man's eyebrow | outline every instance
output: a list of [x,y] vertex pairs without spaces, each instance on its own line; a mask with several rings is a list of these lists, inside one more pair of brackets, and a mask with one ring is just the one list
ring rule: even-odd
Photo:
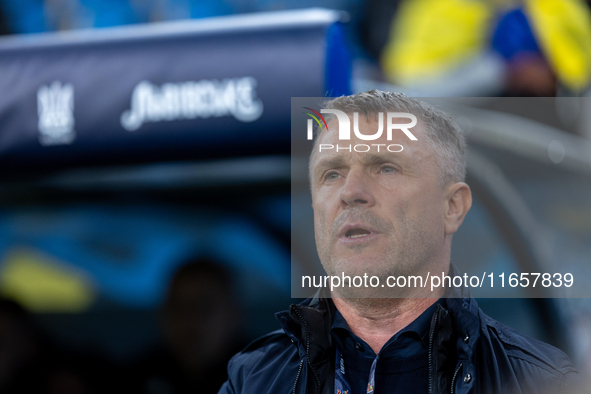
[[389,162],[400,163],[403,161],[403,157],[394,153],[388,152],[384,152],[380,154],[368,153],[362,156],[363,158],[362,160],[364,164],[372,165],[373,164],[380,164],[385,162]]
[[314,169],[314,174],[326,168],[340,168],[345,166],[345,158],[341,155],[331,155],[331,156],[320,159],[316,165]]
[[371,153],[369,153],[362,156],[363,157],[362,161],[366,164],[379,164],[386,161],[391,161],[392,159],[391,154],[389,155],[383,154],[383,155]]
[[[379,154],[372,153],[362,154],[362,162],[367,165],[374,165],[389,162],[400,163],[403,159],[397,155],[390,152],[377,153]],[[314,168],[313,173],[316,174],[320,171],[329,168],[341,168],[348,165],[344,156],[340,154],[334,154],[330,156],[326,156],[318,161]]]

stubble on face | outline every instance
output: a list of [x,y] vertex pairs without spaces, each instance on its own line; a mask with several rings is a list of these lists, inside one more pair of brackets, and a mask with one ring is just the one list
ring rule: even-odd
[[[439,185],[434,175],[437,167],[432,154],[425,151],[424,144],[419,148],[403,141],[405,148],[404,153],[392,153],[392,161],[401,164],[400,172],[391,181],[368,178],[368,183],[361,186],[370,188],[366,191],[374,197],[375,204],[357,204],[339,208],[339,196],[325,190],[314,177],[318,175],[311,172],[312,189],[315,221],[315,238],[321,263],[329,276],[378,276],[381,285],[374,288],[339,288],[342,297],[387,297],[392,298],[409,296],[410,292],[402,293],[397,289],[383,286],[389,277],[425,275],[429,269],[440,256],[444,241],[443,230],[439,228],[441,219],[438,205]],[[372,242],[344,245],[339,243],[339,233],[344,223],[363,223],[374,229],[380,236]],[[352,153],[344,159],[345,165],[363,166],[362,153]],[[324,134],[318,138],[332,144],[337,130],[329,129],[333,134]],[[375,122],[362,122],[363,129],[372,132],[378,128]],[[315,156],[310,163],[316,163],[319,158]],[[338,187],[331,192],[340,193]]]
[[[397,210],[396,219],[396,227],[389,221],[380,217],[367,208],[360,206],[346,209],[337,217],[329,228],[328,222],[324,216],[319,216],[315,233],[316,242],[321,262],[328,275],[335,276],[377,276],[380,284],[385,284],[389,276],[397,277],[401,276],[422,275],[440,246],[433,237],[426,229],[430,224],[424,216],[412,219],[408,216],[408,202],[402,202]],[[388,243],[383,253],[372,253],[373,245],[357,245],[349,247],[353,253],[349,258],[340,258],[336,256],[335,249],[339,235],[339,230],[344,223],[352,221],[366,223],[388,239]],[[338,289],[338,295],[345,298],[384,297],[389,298],[402,297],[406,292],[400,289],[379,286],[366,288],[345,287]],[[365,255],[375,255],[363,261],[363,265],[358,264],[359,257]]]

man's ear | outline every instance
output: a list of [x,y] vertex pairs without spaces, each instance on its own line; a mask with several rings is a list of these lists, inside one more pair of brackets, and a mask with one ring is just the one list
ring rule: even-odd
[[472,198],[470,188],[466,183],[460,182],[449,185],[447,188],[444,215],[445,227],[445,234],[454,234],[459,228],[463,221],[465,216],[470,209],[472,204]]

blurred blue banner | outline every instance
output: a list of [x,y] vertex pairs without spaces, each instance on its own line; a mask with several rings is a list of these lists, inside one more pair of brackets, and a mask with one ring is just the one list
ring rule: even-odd
[[349,93],[351,67],[341,30],[341,13],[317,9],[309,10],[214,18],[200,20],[89,31],[39,35],[4,39],[0,43],[0,113],[0,166],[6,174],[17,175],[24,172],[36,172],[75,166],[147,162],[290,152],[290,98],[296,96],[336,96]]

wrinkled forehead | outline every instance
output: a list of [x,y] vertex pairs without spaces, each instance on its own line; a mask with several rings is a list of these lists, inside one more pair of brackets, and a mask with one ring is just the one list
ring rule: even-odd
[[[349,168],[354,165],[360,165],[364,167],[379,165],[383,163],[391,163],[403,170],[404,173],[417,177],[437,178],[438,168],[437,153],[427,138],[424,129],[427,125],[419,119],[415,127],[409,128],[416,140],[412,140],[403,132],[399,129],[394,129],[388,136],[385,118],[381,135],[372,140],[365,140],[359,137],[354,131],[353,123],[351,120],[351,135],[349,140],[339,140],[339,122],[333,118],[328,124],[328,129],[320,131],[316,138],[309,162],[309,178],[312,195],[320,179],[327,170],[335,168]],[[368,121],[361,113],[358,119],[358,131],[362,134],[369,136],[378,134],[379,126],[377,119],[370,116]],[[402,124],[408,123],[408,119],[394,117],[393,122],[397,121]]]
[[328,130],[323,129],[318,132],[310,158],[310,164],[311,170],[320,156],[325,156],[329,154],[371,154],[380,153],[406,155],[414,151],[428,149],[424,128],[428,126],[418,117],[411,118],[414,114],[406,113],[384,113],[380,119],[379,114],[361,114],[357,116],[348,113],[348,124],[344,124],[333,116],[327,119]]

